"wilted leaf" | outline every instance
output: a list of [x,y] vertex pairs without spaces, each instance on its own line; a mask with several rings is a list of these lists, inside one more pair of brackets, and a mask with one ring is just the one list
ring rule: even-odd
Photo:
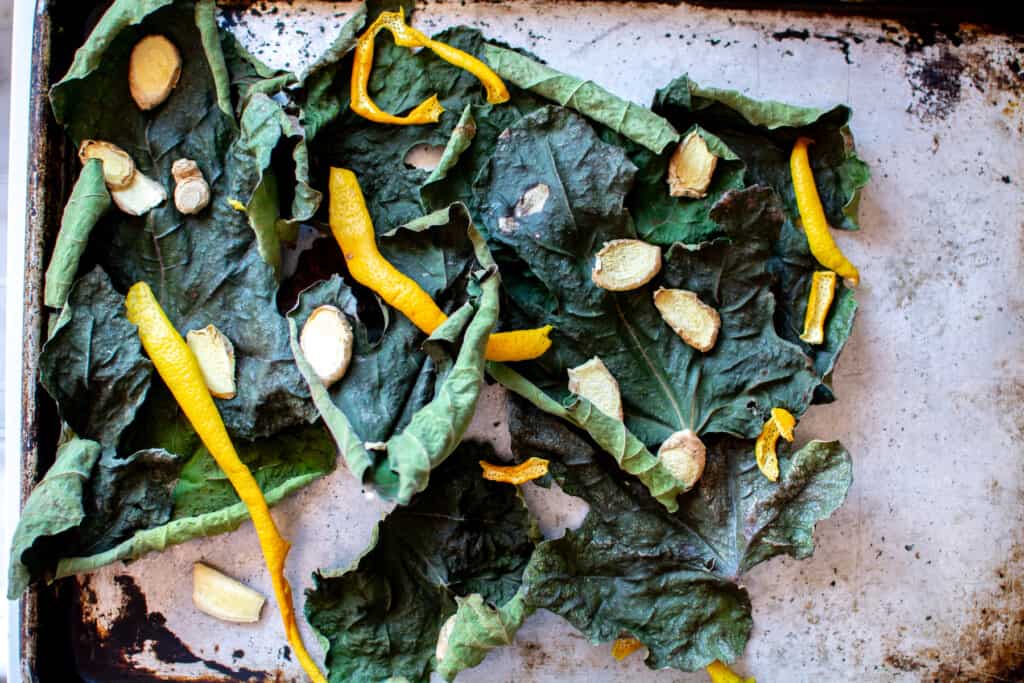
[[[429,488],[414,497],[408,506],[398,507],[378,525],[372,544],[351,568],[338,572],[323,572],[314,576],[315,588],[307,592],[306,617],[326,643],[329,678],[332,682],[371,683],[403,677],[412,683],[426,682],[437,665],[435,654],[440,628],[457,609],[456,598],[475,595],[470,601],[503,606],[515,600],[523,572],[538,536],[526,508],[513,486],[486,481],[480,475],[477,460],[494,458],[489,446],[465,442],[435,473]],[[465,646],[487,640],[481,633],[458,640]]]

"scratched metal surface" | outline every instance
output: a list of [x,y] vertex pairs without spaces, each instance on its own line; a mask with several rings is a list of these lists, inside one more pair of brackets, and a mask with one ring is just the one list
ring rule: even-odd
[[[858,148],[875,172],[861,204],[862,233],[840,236],[842,247],[863,272],[858,324],[834,379],[839,402],[812,410],[799,427],[798,438],[841,438],[854,455],[856,480],[845,508],[817,529],[818,553],[804,562],[776,558],[747,576],[757,624],[739,669],[764,681],[1024,681],[1024,462],[1021,444],[1024,439],[1024,296],[1020,274],[1024,262],[1024,115],[1020,108],[1024,51],[1008,39],[964,30],[916,33],[881,21],[656,5],[509,2],[502,4],[432,3],[417,15],[417,24],[432,30],[458,22],[481,27],[488,36],[526,47],[563,70],[591,79],[626,97],[647,104],[656,88],[686,70],[699,82],[822,108],[840,101],[852,105]],[[233,534],[187,544],[133,563],[105,568],[82,581],[84,638],[100,671],[149,670],[166,679],[301,680],[299,668],[283,656],[281,628],[273,607],[256,626],[225,626],[196,612],[190,604],[191,563],[204,559],[271,595],[251,526]],[[514,646],[497,650],[478,668],[459,677],[463,682],[704,681],[705,675],[647,671],[638,656],[616,663],[604,646],[591,646],[558,617],[542,613],[528,620]],[[283,503],[274,513],[294,545],[287,571],[298,596],[317,567],[344,567],[362,550],[385,507],[365,499],[344,468]],[[227,14],[231,30],[268,62],[297,70],[317,56],[352,8],[345,4],[295,1]],[[528,495],[549,536],[579,522],[586,507],[566,496],[532,488]],[[504,421],[504,396],[491,388],[481,405],[472,432],[486,438]],[[306,642],[319,649],[307,627]]]

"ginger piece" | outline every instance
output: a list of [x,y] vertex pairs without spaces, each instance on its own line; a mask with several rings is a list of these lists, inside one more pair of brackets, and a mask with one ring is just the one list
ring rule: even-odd
[[302,329],[299,343],[303,354],[320,380],[328,387],[343,377],[350,363],[353,346],[353,334],[351,326],[346,317],[338,308],[330,305],[323,305],[313,310]]
[[693,430],[686,429],[672,434],[661,445],[658,451],[657,457],[666,470],[688,490],[694,486],[703,474],[706,462],[706,447]]
[[595,357],[581,365],[568,370],[568,388],[570,392],[588,400],[599,410],[603,413],[618,420],[623,420],[623,409],[619,386],[617,381],[599,357]]
[[266,601],[263,595],[238,581],[202,563],[195,563],[193,569],[193,604],[202,612],[221,620],[237,623],[255,623],[259,621],[262,608]]
[[212,324],[202,329],[189,331],[187,335],[187,344],[198,362],[203,379],[212,396],[217,398],[230,399],[236,396],[235,366],[236,364],[234,348],[230,340]]
[[99,159],[102,163],[104,180],[110,190],[122,190],[127,188],[134,178],[136,171],[135,163],[129,154],[117,145],[109,142],[93,140],[84,140],[79,147],[79,158],[83,165],[91,158]]
[[714,347],[722,323],[717,311],[700,300],[695,293],[687,290],[659,288],[654,294],[654,303],[664,321],[690,346],[702,352],[707,352]]
[[175,205],[179,212],[186,214],[195,214],[201,211],[210,203],[211,191],[209,186],[197,164],[193,159],[177,159],[172,166],[172,175],[176,183],[174,194]]
[[679,144],[669,161],[667,180],[669,187],[669,194],[674,197],[703,198],[707,196],[707,191],[717,164],[718,157],[711,152],[702,136],[694,130]]
[[111,196],[116,206],[122,211],[131,215],[141,216],[162,203],[167,199],[167,192],[161,184],[140,172],[136,171],[131,182],[126,188],[118,190],[111,189]]
[[647,283],[657,275],[662,265],[662,255],[660,247],[635,239],[617,239],[605,243],[597,255],[591,275],[592,281],[602,289],[619,292],[637,289]]
[[150,35],[140,40],[133,49],[129,61],[129,88],[131,96],[141,110],[148,111],[162,104],[168,97],[179,81],[182,63],[179,51],[172,42],[162,35]]

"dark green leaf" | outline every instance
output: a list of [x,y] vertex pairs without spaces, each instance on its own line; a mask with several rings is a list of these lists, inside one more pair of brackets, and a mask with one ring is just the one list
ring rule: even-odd
[[[252,442],[239,442],[236,446],[239,456],[249,469],[263,491],[271,491],[300,480],[312,480],[334,470],[336,451],[333,443],[323,426],[318,424],[285,430],[272,437]],[[182,467],[173,492],[173,519],[177,520],[197,517],[236,505],[239,501],[238,495],[207,449],[201,445]]]
[[[258,178],[266,151],[257,156],[257,164],[237,159],[232,150],[239,133],[234,120],[218,107],[218,87],[211,64],[223,60],[214,41],[203,42],[192,3],[177,3],[144,16],[126,8],[134,3],[121,0],[110,9],[85,45],[71,71],[52,91],[53,110],[76,143],[85,137],[111,141],[125,149],[134,159],[138,169],[172,189],[170,166],[178,158],[195,159],[213,190],[211,205],[196,216],[182,216],[169,201],[139,218],[111,211],[95,226],[91,243],[91,258],[103,265],[121,292],[140,279],[149,283],[176,328],[182,333],[214,323],[233,343],[236,351],[238,396],[217,402],[228,428],[235,437],[257,438],[315,418],[315,411],[289,351],[286,321],[275,309],[276,283],[273,270],[262,258],[245,214],[232,210],[226,201],[250,186]],[[164,34],[178,47],[184,61],[180,81],[167,101],[151,112],[141,112],[130,97],[125,76],[129,53],[140,36],[154,31]],[[133,24],[106,18],[131,13]],[[200,12],[199,20],[211,20]]]
[[744,184],[744,165],[718,137],[698,126],[691,128],[704,139],[712,153],[719,157],[707,196],[701,199],[669,196],[667,180],[667,166],[675,145],[659,156],[644,150],[638,150],[630,155],[639,168],[635,186],[626,201],[635,220],[637,233],[644,240],[656,244],[669,245],[675,242],[698,244],[721,234],[720,228],[709,216],[710,210],[727,191],[742,188]]
[[749,597],[738,583],[740,574],[760,562],[783,553],[802,559],[812,553],[814,524],[827,517],[843,502],[852,479],[850,458],[838,443],[812,442],[790,457],[782,457],[780,482],[770,483],[756,468],[752,441],[725,437],[708,439],[708,464],[696,490],[684,498],[680,511],[671,515],[636,481],[623,479],[615,463],[582,434],[515,398],[510,413],[513,452],[549,458],[552,475],[565,492],[586,499],[591,508],[581,527],[539,545],[524,576],[526,602],[530,607],[549,609],[566,618],[594,643],[611,641],[626,634],[637,638],[649,649],[648,666],[696,670],[717,659],[729,662],[741,655],[752,625]]
[[456,612],[456,597],[480,594],[482,600],[501,607],[514,599],[538,534],[515,487],[483,480],[477,460],[495,458],[490,446],[468,443],[461,444],[455,454],[436,470],[431,485],[404,507],[397,508],[377,527],[373,544],[349,570],[314,575],[315,588],[307,592],[306,618],[326,642],[329,681],[346,683],[377,682],[394,677],[403,677],[411,683],[427,682],[431,670],[436,668],[435,650],[441,625]]
[[40,359],[40,381],[56,402],[61,416],[78,435],[98,441],[106,447],[116,447],[123,431],[132,421],[149,391],[152,374],[152,364],[142,351],[136,328],[124,315],[124,297],[115,291],[103,269],[96,268],[76,282],[51,337],[44,346]]
[[200,440],[171,393],[162,382],[157,382],[151,388],[145,401],[138,411],[134,422],[125,430],[118,451],[123,457],[134,452],[153,448],[165,450],[180,456],[189,457],[199,446]]
[[473,205],[473,182],[487,163],[501,133],[524,116],[543,106],[541,101],[513,87],[510,91],[513,97],[509,102],[499,105],[467,105],[446,144],[442,160],[426,179],[420,189],[420,196],[423,206],[429,210],[437,210],[456,202]]
[[[484,245],[470,223],[464,207],[457,206],[430,217],[414,230],[405,229],[381,237],[381,251],[437,301],[460,306],[427,341],[403,315],[390,309],[384,310],[385,327],[379,338],[372,340],[350,289],[337,277],[306,291],[291,316],[292,350],[311,391],[315,403],[354,476],[373,486],[383,497],[405,503],[426,485],[430,471],[452,452],[471,420],[482,381],[485,344],[497,318],[497,280]],[[355,333],[354,357],[345,376],[328,390],[313,373],[298,345],[299,330],[316,306],[332,304],[347,314]],[[488,268],[479,282],[469,280],[470,298],[465,303],[466,273],[472,262],[471,242],[479,264]],[[386,442],[382,448],[367,448],[367,442]]]
[[856,214],[858,191],[867,183],[870,174],[867,165],[857,157],[848,124],[851,114],[849,108],[840,105],[828,111],[794,106],[779,102],[754,100],[734,91],[700,87],[683,75],[656,93],[653,109],[682,130],[696,123],[718,136],[746,164],[748,184],[764,184],[773,187],[782,197],[788,216],[795,222],[798,217],[789,166],[790,153],[797,138],[808,137],[815,141],[810,154],[817,187],[830,224],[836,228],[857,229]]
[[[81,527],[73,553],[80,555],[94,555],[110,549],[139,531],[160,526],[170,520],[173,504],[172,496],[181,466],[181,458],[177,455],[161,449],[150,449],[136,452],[125,458],[119,458],[113,450],[105,450],[92,473],[85,500],[87,516]],[[62,554],[71,554],[66,548]]]
[[[783,216],[771,190],[760,188],[729,192],[709,215],[733,241],[718,241],[692,251],[681,246],[669,249],[661,275],[645,288],[621,294],[601,290],[589,279],[594,257],[606,240],[635,237],[623,204],[635,170],[622,151],[599,140],[582,118],[565,110],[546,109],[526,117],[501,138],[486,172],[478,179],[477,190],[490,239],[513,250],[519,262],[502,263],[511,295],[529,325],[554,324],[553,349],[538,361],[516,368],[556,400],[567,400],[566,371],[598,355],[618,380],[625,407],[627,428],[650,448],[658,445],[674,431],[690,428],[701,434],[723,432],[749,437],[756,436],[771,408],[783,406],[798,416],[806,410],[817,381],[799,348],[780,339],[773,329],[774,300],[769,289],[771,278],[766,265]],[[688,288],[721,313],[723,322],[716,346],[706,354],[690,348],[663,322],[650,295],[657,286]],[[551,195],[539,212],[517,216],[516,204],[526,191],[542,183]],[[534,280],[516,277],[528,271]]]

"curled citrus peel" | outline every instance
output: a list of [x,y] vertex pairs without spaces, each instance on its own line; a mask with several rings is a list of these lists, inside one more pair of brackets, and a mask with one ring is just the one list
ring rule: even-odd
[[[374,229],[358,180],[353,172],[347,169],[331,168],[329,184],[329,221],[332,232],[345,257],[349,272],[356,281],[372,290],[391,306],[406,316],[423,332],[430,334],[448,319],[426,292],[413,280],[399,271],[381,255],[377,247]],[[541,356],[551,346],[550,325],[539,328],[497,333],[490,335],[485,355],[488,360],[502,362],[528,360]]]
[[788,411],[781,408],[773,408],[769,420],[765,422],[761,433],[755,443],[755,458],[759,469],[769,480],[775,482],[779,477],[779,468],[776,450],[776,443],[780,436],[790,443],[794,440],[795,417]]
[[548,473],[549,461],[541,458],[532,457],[522,463],[512,466],[505,466],[495,465],[485,461],[478,461],[483,471],[482,477],[487,480],[518,485],[542,477]]
[[824,343],[825,332],[824,328],[827,316],[835,294],[837,279],[837,273],[830,271],[817,271],[813,273],[811,286],[809,294],[803,332],[799,338],[809,344],[815,345]]
[[316,683],[327,683],[304,647],[294,613],[291,589],[284,575],[284,566],[291,545],[280,535],[261,490],[251,472],[238,456],[203,378],[198,362],[180,335],[175,329],[145,282],[139,282],[131,287],[126,298],[127,318],[137,326],[141,342],[159,374],[204,444],[229,480],[251,516],[271,578],[288,642],[310,679]]
[[617,639],[612,643],[611,654],[615,659],[620,661],[644,647],[642,643],[638,639],[631,637]]
[[757,683],[753,677],[747,678],[743,678],[734,672],[726,665],[719,660],[715,660],[705,668],[712,683]]
[[368,86],[373,62],[375,37],[384,28],[392,34],[396,45],[412,48],[421,47],[430,49],[437,56],[453,65],[469,72],[479,79],[485,88],[488,102],[494,104],[506,102],[510,97],[508,90],[498,75],[480,60],[465,52],[440,41],[436,41],[405,23],[404,10],[393,12],[382,12],[359,38],[355,49],[351,85],[350,108],[357,114],[374,122],[401,125],[417,125],[437,122],[444,110],[436,94],[423,101],[405,116],[396,116],[383,111],[377,106],[368,93]]
[[811,252],[819,263],[846,279],[855,287],[859,282],[859,271],[842,253],[832,238],[810,165],[807,148],[814,141],[801,137],[795,143],[791,153],[790,167],[796,200],[801,219],[808,241]]

